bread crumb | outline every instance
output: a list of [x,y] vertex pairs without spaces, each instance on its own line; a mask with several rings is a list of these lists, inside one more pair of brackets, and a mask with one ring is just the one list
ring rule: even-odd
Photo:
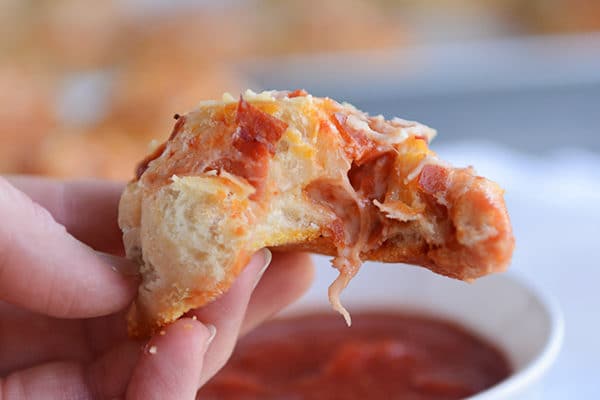
[[195,316],[192,316],[192,320],[197,320],[197,316],[193,315]]
[[166,331],[165,330],[161,330],[159,333],[160,336],[162,336],[166,335]]
[[153,355],[157,353],[157,347],[155,346],[151,346],[148,351],[149,354]]

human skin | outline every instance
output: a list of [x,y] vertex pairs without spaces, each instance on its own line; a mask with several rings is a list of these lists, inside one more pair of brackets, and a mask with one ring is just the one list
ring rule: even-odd
[[195,399],[196,391],[222,367],[229,357],[238,338],[302,295],[312,281],[314,267],[308,255],[301,253],[274,254],[268,268],[270,253],[264,250],[256,253],[227,294],[205,307],[191,311],[148,341],[134,341],[127,337],[125,314],[127,308],[136,295],[139,278],[136,265],[125,259],[117,219],[117,206],[124,184],[102,181],[82,181],[62,182],[33,177],[14,176],[0,179],[0,400],[51,398],[56,399],[120,398],[135,399]]

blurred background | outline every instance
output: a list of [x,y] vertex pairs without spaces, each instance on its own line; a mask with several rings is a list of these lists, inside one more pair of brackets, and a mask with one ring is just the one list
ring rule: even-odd
[[188,112],[200,100],[245,90],[306,88],[311,93],[348,101],[369,112],[418,120],[438,129],[439,135],[432,147],[443,157],[460,165],[470,164],[505,187],[518,241],[512,270],[558,298],[566,314],[567,334],[564,350],[549,379],[547,398],[564,398],[577,392],[579,398],[595,398],[600,343],[596,338],[600,323],[596,284],[600,279],[600,269],[595,254],[600,231],[600,35],[600,0],[316,0],[296,1],[252,0],[193,1],[141,0],[90,1],[72,0],[1,0],[0,9],[0,173],[31,173],[63,178],[86,177],[130,180],[136,161],[143,157],[151,140],[167,138],[173,123],[172,114]]
[[236,94],[248,87],[255,89],[302,87],[314,93],[352,102],[368,111],[417,119],[440,130],[439,144],[467,139],[490,140],[533,153],[569,146],[600,151],[600,140],[595,130],[600,123],[600,36],[592,32],[600,29],[600,2],[593,0],[374,0],[241,1],[143,0],[88,1],[72,0],[3,0],[0,4],[0,173],[29,172],[61,177],[89,176],[126,180],[132,174],[133,162],[146,152],[145,142],[166,137],[172,124],[172,114],[189,110],[200,100],[220,96],[225,90]]

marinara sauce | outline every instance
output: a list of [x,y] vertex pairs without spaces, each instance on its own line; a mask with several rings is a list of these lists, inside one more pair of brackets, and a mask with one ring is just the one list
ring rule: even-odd
[[450,322],[416,315],[380,312],[353,314],[353,325],[349,328],[337,314],[314,314],[268,322],[241,340],[228,364],[199,393],[199,399],[404,399],[460,399],[479,392],[505,379],[510,373],[510,367],[506,358],[497,348],[459,326]]

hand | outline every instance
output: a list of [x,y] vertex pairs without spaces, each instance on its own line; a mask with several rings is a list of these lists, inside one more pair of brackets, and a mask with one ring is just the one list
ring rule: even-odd
[[275,254],[263,278],[269,253],[263,250],[255,255],[228,293],[208,306],[192,311],[147,342],[133,341],[126,336],[125,310],[136,295],[138,282],[137,267],[124,258],[120,232],[117,225],[117,205],[123,185],[99,181],[87,181],[64,183],[36,178],[16,177],[8,181],[0,177],[0,399],[85,399],[89,398],[174,399],[193,399],[199,387],[214,375],[227,361],[238,338],[301,295],[312,281],[313,265],[306,254]]

